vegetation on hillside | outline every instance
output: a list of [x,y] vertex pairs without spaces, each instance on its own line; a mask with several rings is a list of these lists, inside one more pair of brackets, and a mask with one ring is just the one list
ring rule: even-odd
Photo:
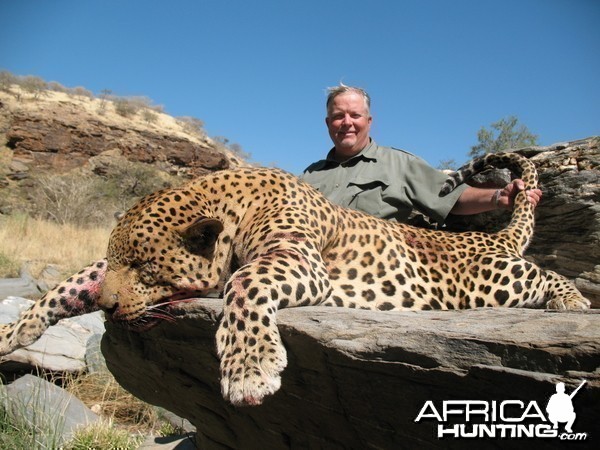
[[[148,124],[157,122],[158,113],[164,113],[164,106],[155,104],[153,100],[145,96],[117,96],[109,89],[104,89],[97,95],[85,88],[80,86],[69,88],[55,81],[47,82],[40,77],[31,75],[23,76],[15,75],[7,71],[0,71],[0,91],[12,93],[21,101],[21,92],[13,90],[12,86],[17,86],[33,98],[37,99],[46,95],[48,91],[61,92],[76,97],[100,100],[97,112],[100,116],[105,113],[110,105],[116,113],[125,118],[132,118],[136,117]],[[189,116],[182,116],[175,118],[180,125],[188,134],[203,138],[207,137],[203,120]],[[243,150],[240,144],[231,142],[226,138],[214,137],[215,144],[219,148],[228,150],[245,160],[250,159],[251,155]]]

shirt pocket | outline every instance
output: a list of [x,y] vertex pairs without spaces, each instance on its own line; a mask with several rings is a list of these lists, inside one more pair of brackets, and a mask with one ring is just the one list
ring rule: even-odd
[[352,208],[379,217],[386,204],[383,200],[383,192],[387,189],[388,185],[381,180],[358,177],[353,181],[348,183],[347,192],[347,205]]

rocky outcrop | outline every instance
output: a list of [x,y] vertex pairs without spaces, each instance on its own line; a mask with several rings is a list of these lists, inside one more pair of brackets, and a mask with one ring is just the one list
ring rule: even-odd
[[[283,375],[281,390],[259,407],[235,408],[223,401],[220,392],[218,362],[215,351],[214,338],[222,301],[205,299],[190,304],[176,323],[165,323],[145,333],[129,332],[108,323],[102,346],[110,370],[125,388],[146,401],[162,406],[191,421],[197,428],[198,449],[259,449],[318,448],[335,449],[458,448],[461,441],[437,440],[437,425],[432,420],[414,421],[427,400],[433,400],[440,406],[442,400],[506,400],[535,401],[543,410],[558,381],[566,382],[569,394],[584,378],[588,383],[573,401],[578,415],[574,430],[593,433],[600,410],[600,315],[594,312],[559,313],[537,310],[496,309],[438,312],[379,312],[319,307],[286,309],[278,312],[278,323],[290,362]],[[478,448],[499,447],[500,441],[478,441]],[[524,441],[501,440],[503,449]],[[545,440],[546,447],[561,446],[564,442]]]
[[14,160],[27,166],[46,170],[50,169],[59,173],[86,165],[90,158],[104,154],[116,154],[129,160],[162,166],[166,169],[176,170],[184,168],[189,175],[200,175],[211,171],[228,168],[230,164],[226,155],[207,143],[198,143],[184,137],[163,133],[156,131],[131,129],[123,125],[107,124],[95,117],[82,115],[80,110],[70,105],[58,104],[53,114],[46,111],[42,114],[37,114],[18,112],[13,116],[6,134],[7,146],[14,151]]
[[[535,234],[526,255],[543,268],[553,270],[575,281],[577,286],[587,298],[591,300],[596,307],[600,307],[600,138],[591,138],[571,142],[555,144],[548,147],[525,148],[517,151],[532,159],[538,171],[543,198],[536,210]],[[495,231],[505,226],[510,218],[509,214],[497,212],[468,217],[453,217],[448,226],[453,230],[464,230],[471,229]],[[511,179],[507,172],[495,171],[486,175],[478,177],[473,184],[503,186]]]

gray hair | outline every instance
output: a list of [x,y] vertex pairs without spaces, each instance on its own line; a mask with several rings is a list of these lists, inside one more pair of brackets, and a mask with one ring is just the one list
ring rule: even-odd
[[330,105],[337,96],[348,93],[355,93],[363,97],[367,111],[370,112],[371,100],[369,94],[363,89],[359,87],[347,86],[340,82],[340,85],[332,87],[327,88],[327,92],[328,94],[326,104],[327,113],[329,114]]

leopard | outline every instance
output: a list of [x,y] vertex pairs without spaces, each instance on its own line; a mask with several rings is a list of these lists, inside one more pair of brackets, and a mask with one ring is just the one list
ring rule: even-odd
[[473,231],[455,232],[417,227],[385,220],[333,204],[318,191],[287,172],[271,168],[240,168],[215,172],[190,181],[179,187],[163,189],[144,197],[121,217],[110,234],[105,260],[96,261],[45,294],[15,322],[0,328],[0,355],[35,342],[47,328],[63,318],[98,310],[104,310],[107,320],[141,333],[173,317],[172,313],[180,302],[220,294],[224,303],[215,338],[222,397],[235,406],[258,405],[281,388],[281,375],[288,361],[275,316],[282,307],[323,306],[358,308],[386,312],[405,310],[454,310],[483,307],[522,307],[564,310],[590,308],[590,303],[569,280],[552,270],[545,270],[523,256],[534,232],[534,207],[527,199],[526,190],[539,186],[535,165],[525,157],[512,152],[489,154],[471,162],[449,176],[439,195],[444,196],[476,174],[493,167],[507,168],[524,181],[525,188],[516,195],[509,224],[495,233]]

